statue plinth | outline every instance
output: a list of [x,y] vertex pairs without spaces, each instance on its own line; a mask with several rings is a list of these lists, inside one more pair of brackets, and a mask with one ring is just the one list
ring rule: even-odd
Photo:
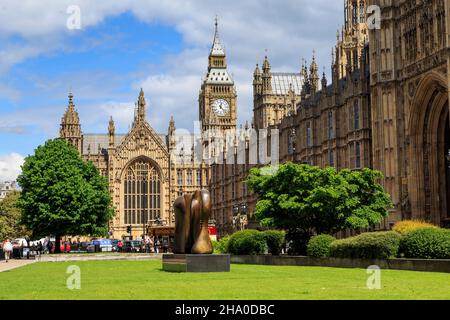
[[208,232],[208,223],[211,212],[211,200],[209,192],[205,189],[200,191],[196,191],[192,194],[186,194],[176,199],[174,203],[175,219],[175,238],[173,254],[163,254],[163,270],[171,272],[230,272],[230,255],[216,254],[212,254],[213,250],[212,244]]
[[204,254],[200,255],[196,254],[163,254],[163,270],[169,272],[230,272],[230,254]]

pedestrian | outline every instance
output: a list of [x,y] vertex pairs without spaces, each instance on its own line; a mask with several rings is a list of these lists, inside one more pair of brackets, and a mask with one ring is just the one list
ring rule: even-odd
[[145,249],[146,253],[150,253],[151,251],[150,247],[151,245],[150,237],[147,234],[145,237]]
[[168,249],[168,243],[167,239],[164,238],[163,241],[163,252],[166,253],[167,253]]
[[149,237],[149,245],[150,253],[154,253],[154,242],[153,237]]
[[6,239],[4,243],[3,244],[3,249],[5,257],[5,262],[7,263],[9,260],[11,256],[12,250],[13,252],[13,247],[9,239]]
[[124,243],[120,240],[119,240],[117,245],[119,253],[120,252],[122,252],[123,244]]
[[49,240],[47,244],[48,253],[51,254],[52,252],[53,244],[51,240]]
[[37,246],[37,252],[38,256],[41,256],[43,249],[42,242],[40,241],[38,241]]
[[157,236],[155,243],[155,253],[159,253],[160,242],[158,237]]

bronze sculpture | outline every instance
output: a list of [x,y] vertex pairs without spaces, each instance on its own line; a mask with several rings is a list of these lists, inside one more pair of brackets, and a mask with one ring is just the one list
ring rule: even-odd
[[211,201],[209,192],[205,189],[200,191],[196,191],[192,194],[186,194],[177,198],[174,203],[175,219],[175,240],[173,252],[177,254],[210,254],[214,251],[212,245],[208,231],[208,223],[211,212]]

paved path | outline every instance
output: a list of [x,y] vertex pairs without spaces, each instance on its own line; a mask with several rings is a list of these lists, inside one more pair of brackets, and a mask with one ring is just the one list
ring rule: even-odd
[[7,263],[6,264],[5,260],[0,260],[0,272],[6,271],[24,266],[36,262],[36,260],[32,259],[28,260],[28,259],[23,260],[17,259],[12,259]]
[[84,261],[107,260],[161,260],[163,254],[146,254],[132,253],[128,254],[116,253],[103,254],[99,253],[100,254],[75,254],[43,255],[39,256],[41,257],[36,257],[36,261],[45,262],[56,262],[79,261]]

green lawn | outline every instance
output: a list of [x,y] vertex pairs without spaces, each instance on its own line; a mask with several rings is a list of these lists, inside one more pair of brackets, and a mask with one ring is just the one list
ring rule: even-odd
[[[365,269],[348,269],[313,267],[278,266],[232,265],[231,273],[216,273],[204,274],[168,273],[161,271],[161,261],[83,261],[79,262],[37,263],[13,270],[0,273],[0,299],[180,299],[361,299],[450,299],[450,274],[417,272],[390,270],[382,270],[381,279],[382,288],[378,290],[370,290],[366,288],[367,274]],[[67,275],[66,270],[69,265],[78,265],[81,271],[81,290],[70,290],[66,288]]]

